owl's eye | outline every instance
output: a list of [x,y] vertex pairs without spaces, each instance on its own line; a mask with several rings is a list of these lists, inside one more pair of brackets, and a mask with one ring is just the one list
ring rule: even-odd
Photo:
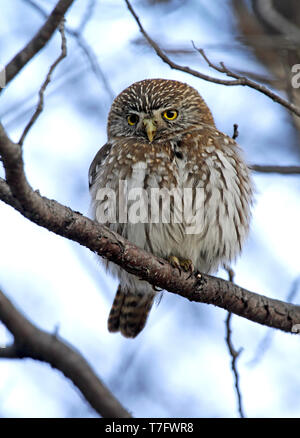
[[171,121],[176,119],[178,115],[178,112],[175,110],[167,110],[163,112],[162,115],[166,120],[170,120]]
[[136,125],[137,124],[139,120],[139,116],[138,115],[133,113],[133,114],[128,115],[127,120],[128,124],[132,126]]

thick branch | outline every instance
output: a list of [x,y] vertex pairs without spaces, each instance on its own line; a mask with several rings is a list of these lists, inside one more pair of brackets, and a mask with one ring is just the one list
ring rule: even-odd
[[5,69],[6,71],[6,85],[10,82],[31,59],[45,46],[52,36],[59,25],[65,14],[69,8],[72,4],[74,0],[60,0],[58,2],[43,26],[40,29],[37,33],[32,39],[7,65]]
[[[57,234],[75,241],[88,248],[92,251],[116,263],[129,272],[159,287],[187,298],[192,301],[213,304],[258,323],[290,332],[295,324],[300,324],[300,306],[293,305],[259,295],[249,291],[227,281],[207,275],[198,274],[192,275],[173,267],[165,260],[154,256],[137,247],[109,229],[54,201],[41,196],[38,192],[34,192],[28,183],[24,173],[21,149],[19,145],[13,143],[7,136],[2,126],[0,124],[0,151],[5,169],[7,183],[10,187],[11,194],[10,200],[7,191],[7,186],[4,186],[4,195],[0,194],[0,198],[11,205],[16,204],[19,211],[33,222]],[[0,187],[4,185],[2,180]]]
[[244,76],[242,76],[230,70],[221,62],[219,66],[212,63],[207,57],[202,49],[196,49],[202,56],[210,67],[219,72],[225,74],[229,77],[235,78],[233,80],[225,80],[209,76],[185,66],[178,65],[174,62],[162,51],[158,45],[146,32],[141,23],[139,18],[130,4],[129,0],[125,0],[125,1],[130,12],[134,18],[138,26],[140,31],[147,41],[153,48],[158,56],[173,69],[185,72],[196,77],[213,83],[231,86],[240,85],[249,87],[258,91],[264,94],[290,111],[300,117],[300,108],[273,92],[266,87]]
[[76,351],[55,335],[53,335],[41,330],[35,326],[18,311],[7,297],[0,291],[0,319],[3,323],[14,336],[15,342],[11,345],[4,348],[0,348],[0,358],[30,358],[48,363],[53,367],[59,370],[76,385],[93,408],[102,416],[108,418],[130,418],[131,416],[111,393],[97,376],[86,360]]

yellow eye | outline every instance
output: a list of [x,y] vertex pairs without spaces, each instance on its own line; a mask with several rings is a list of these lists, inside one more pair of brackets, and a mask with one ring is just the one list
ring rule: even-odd
[[163,117],[167,120],[171,120],[171,121],[176,119],[178,115],[178,112],[175,110],[168,110],[164,111],[162,115],[163,115]]
[[136,125],[137,124],[139,120],[139,116],[138,115],[133,113],[133,114],[128,115],[127,120],[128,124],[132,126]]

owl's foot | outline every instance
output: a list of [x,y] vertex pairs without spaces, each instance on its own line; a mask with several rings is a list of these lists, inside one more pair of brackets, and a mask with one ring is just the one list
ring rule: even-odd
[[181,259],[176,256],[169,256],[168,259],[169,263],[174,267],[181,268],[186,272],[193,272],[195,268],[194,267],[192,260],[188,259]]

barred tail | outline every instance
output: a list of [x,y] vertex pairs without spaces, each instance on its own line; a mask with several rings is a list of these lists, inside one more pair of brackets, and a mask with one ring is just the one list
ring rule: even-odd
[[135,338],[145,326],[147,318],[152,306],[155,294],[136,294],[123,292],[120,285],[119,285],[108,319],[108,330],[111,332],[115,332],[120,331],[126,338]]

